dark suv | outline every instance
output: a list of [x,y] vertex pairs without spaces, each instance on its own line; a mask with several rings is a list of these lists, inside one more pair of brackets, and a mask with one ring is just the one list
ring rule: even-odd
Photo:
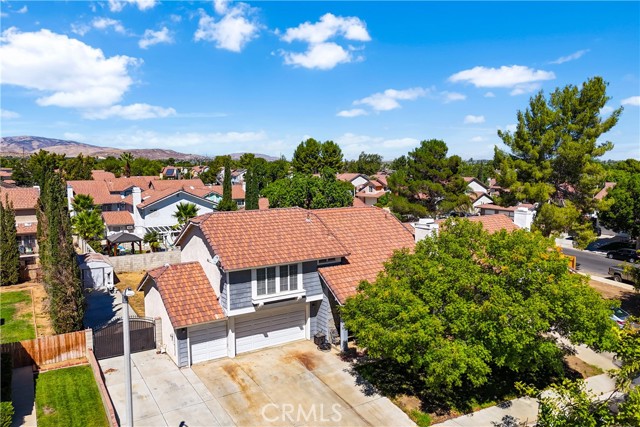
[[607,252],[607,258],[627,261],[632,262],[638,261],[639,257],[635,249],[624,248],[622,249],[614,250]]

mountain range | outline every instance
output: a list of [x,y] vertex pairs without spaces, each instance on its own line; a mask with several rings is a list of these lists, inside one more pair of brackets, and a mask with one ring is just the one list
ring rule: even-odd
[[[21,156],[35,153],[42,149],[51,152],[59,154],[64,154],[68,157],[74,157],[82,153],[84,156],[89,156],[105,158],[109,156],[119,157],[124,151],[129,152],[135,157],[141,157],[156,160],[172,158],[182,161],[203,160],[209,159],[208,157],[199,155],[182,153],[172,150],[152,148],[154,149],[135,149],[123,150],[118,148],[97,146],[74,141],[35,136],[10,136],[0,138],[0,154],[3,156]],[[272,156],[256,153],[255,156],[271,161],[278,159]],[[244,153],[231,153],[230,156],[236,160]]]

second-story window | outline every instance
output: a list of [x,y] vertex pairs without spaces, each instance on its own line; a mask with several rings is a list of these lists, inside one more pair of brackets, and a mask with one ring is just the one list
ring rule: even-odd
[[293,265],[280,266],[280,292],[283,292],[297,290],[298,268],[297,264],[291,264]]
[[260,268],[255,270],[255,296],[260,297],[265,297],[299,291],[301,289],[300,285],[301,279],[299,275],[300,268],[298,264],[292,264],[283,266]]
[[257,295],[259,296],[270,295],[276,293],[276,267],[269,267],[267,268],[258,269],[256,273],[257,275]]

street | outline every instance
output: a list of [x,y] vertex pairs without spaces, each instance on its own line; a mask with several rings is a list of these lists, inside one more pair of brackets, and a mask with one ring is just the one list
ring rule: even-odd
[[608,268],[611,266],[615,266],[623,263],[623,261],[606,258],[604,255],[568,248],[562,248],[563,253],[567,255],[576,256],[579,269],[579,271],[603,277],[608,277]]

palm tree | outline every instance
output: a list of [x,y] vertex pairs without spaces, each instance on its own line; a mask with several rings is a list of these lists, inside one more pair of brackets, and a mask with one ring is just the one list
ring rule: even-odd
[[91,195],[78,194],[74,196],[72,203],[73,209],[77,214],[84,211],[100,210],[94,205],[94,201]]
[[160,247],[160,236],[158,232],[156,231],[149,231],[144,235],[143,240],[146,243],[148,243],[152,251],[152,252],[156,252]]
[[123,152],[120,156],[120,160],[125,163],[124,164],[124,173],[126,177],[130,177],[131,173],[131,163],[132,163],[134,159],[133,155],[129,152]]
[[[72,223],[73,231],[86,242],[93,240],[104,233],[104,224],[100,214],[97,210],[85,211],[80,212],[72,218]],[[86,245],[83,249],[83,252],[86,252]]]
[[195,204],[191,203],[186,203],[182,202],[177,205],[177,211],[172,216],[177,219],[179,227],[183,225],[191,218],[196,216],[199,209]]

